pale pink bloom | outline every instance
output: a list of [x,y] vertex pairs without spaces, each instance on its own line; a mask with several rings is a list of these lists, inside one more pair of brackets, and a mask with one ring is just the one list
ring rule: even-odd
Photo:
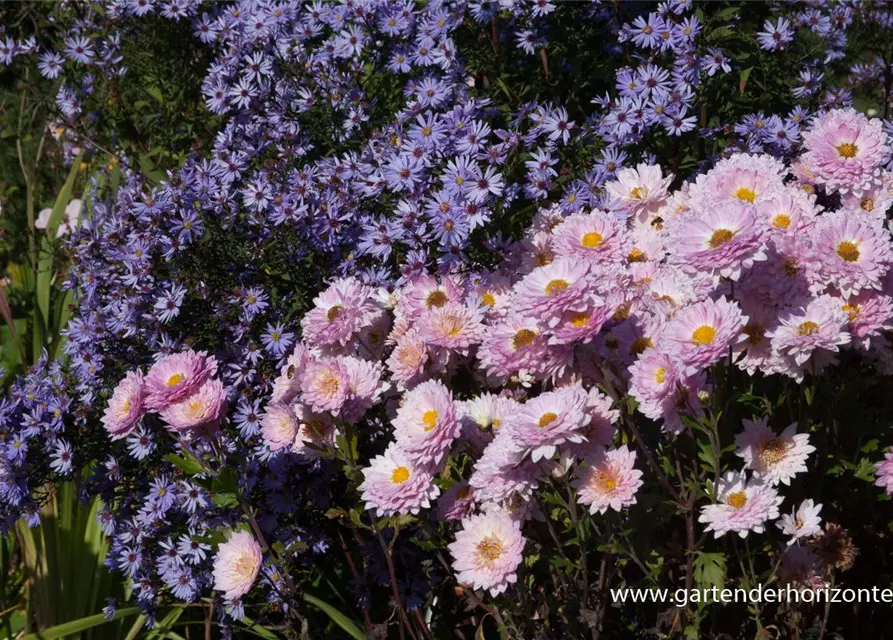
[[819,210],[815,203],[815,196],[793,187],[786,187],[780,190],[773,192],[756,206],[757,219],[768,227],[771,235],[784,234],[794,234],[804,231],[814,222]]
[[388,384],[383,381],[384,367],[378,362],[373,362],[350,356],[341,356],[340,360],[347,374],[348,396],[342,407],[341,415],[342,419],[349,423],[354,423],[361,419],[367,410],[377,404],[382,395],[388,389]]
[[642,472],[634,468],[636,454],[624,445],[616,449],[607,450],[594,454],[587,458],[585,466],[578,467],[578,478],[572,482],[572,486],[578,490],[578,502],[589,506],[591,514],[604,513],[609,509],[620,511],[624,508],[637,503],[635,495],[642,483]]
[[736,435],[737,453],[745,462],[745,468],[752,470],[756,477],[773,486],[780,484],[789,485],[796,474],[807,471],[806,462],[809,454],[815,451],[815,447],[809,444],[809,434],[796,434],[797,423],[790,424],[781,434],[776,434],[768,425],[768,418],[764,417],[754,421],[743,419],[744,431]]
[[638,410],[653,420],[662,420],[674,405],[677,388],[686,378],[684,367],[678,359],[661,350],[648,348],[629,368],[630,377],[629,394],[638,401]]
[[418,514],[422,508],[429,508],[431,503],[440,493],[439,489],[433,481],[433,475],[427,466],[416,464],[409,455],[391,445],[383,454],[371,460],[370,465],[363,470],[364,481],[358,487],[366,504],[366,510],[376,510],[379,516],[388,516],[396,514]]
[[397,307],[398,311],[414,317],[423,311],[444,306],[448,302],[462,303],[465,293],[461,282],[457,277],[447,276],[440,280],[430,275],[422,275],[414,278],[405,285]]
[[815,504],[813,500],[807,499],[800,504],[790,515],[782,515],[780,520],[777,524],[778,528],[786,535],[791,536],[787,545],[791,545],[803,538],[807,538],[821,533],[821,518],[819,514],[822,508],[822,504]]
[[584,311],[591,285],[587,278],[588,266],[586,262],[561,258],[543,267],[539,267],[529,274],[515,286],[512,305],[522,313],[536,318],[552,326],[559,323],[563,313],[567,311]]
[[713,279],[709,277],[699,277],[695,274],[686,274],[679,267],[663,266],[658,273],[646,283],[646,293],[644,297],[648,308],[654,312],[669,316],[673,316],[681,308],[700,301],[706,298],[708,292],[714,289]]
[[286,362],[280,370],[280,374],[274,382],[271,398],[272,402],[290,403],[300,392],[301,380],[305,366],[313,358],[302,342],[298,343]]
[[710,171],[698,177],[691,186],[689,206],[694,209],[718,207],[723,208],[732,203],[757,204],[783,187],[783,178],[787,171],[783,163],[769,155],[752,155],[741,153],[722,160]]
[[837,288],[846,296],[859,293],[862,289],[880,289],[883,278],[893,261],[890,233],[882,227],[877,227],[867,220],[841,211],[821,216],[813,230],[812,235],[816,252],[821,261],[819,272],[824,283]]
[[502,511],[491,511],[478,515],[472,515],[462,522],[462,529],[457,532],[455,541],[448,546],[453,559],[453,568],[456,572],[458,581],[478,589],[487,589],[493,597],[504,592],[509,586],[517,581],[517,570],[522,561],[525,542],[519,522]]
[[439,463],[461,431],[456,404],[453,400],[452,394],[441,381],[432,380],[420,384],[407,393],[403,405],[397,410],[397,414],[393,421],[395,441],[396,446],[407,453],[415,461],[420,464]]
[[411,329],[398,338],[396,345],[386,363],[392,375],[392,380],[403,388],[413,385],[424,377],[426,363],[430,360],[427,345],[418,330]]
[[881,336],[883,332],[893,331],[893,298],[888,295],[874,291],[866,290],[857,295],[844,299],[840,299],[841,310],[848,315],[848,323],[847,330],[851,334],[853,345],[867,351],[870,347],[872,338]]
[[625,231],[614,216],[597,210],[589,214],[578,214],[570,216],[554,229],[552,245],[557,255],[574,260],[582,260],[597,264],[610,264],[619,262],[629,251],[629,241]]
[[876,478],[875,485],[883,488],[888,494],[893,495],[893,446],[885,454],[884,459],[875,464]]
[[206,382],[193,394],[176,403],[169,405],[159,412],[160,416],[167,424],[169,429],[175,431],[182,431],[205,427],[216,426],[226,413],[227,407],[227,396],[221,381],[214,379]]
[[292,447],[292,451],[302,455],[309,460],[313,460],[319,457],[318,449],[334,448],[336,432],[335,426],[330,415],[315,413],[303,405],[297,404],[292,407],[295,413],[298,429]]
[[298,425],[296,417],[291,407],[286,404],[273,402],[267,406],[261,422],[261,433],[265,443],[273,451],[277,451],[286,447],[293,447],[298,431]]
[[522,370],[534,370],[539,366],[545,356],[547,348],[547,336],[543,334],[536,319],[518,314],[511,314],[502,321],[491,327],[485,332],[478,353],[480,365],[492,376],[507,376]]
[[240,598],[250,591],[254,584],[262,564],[262,553],[261,548],[250,531],[240,530],[233,533],[229,540],[221,544],[214,559],[213,572],[215,590],[223,591],[224,598],[231,601]]
[[427,343],[457,351],[465,351],[480,340],[484,328],[482,323],[484,315],[484,309],[480,307],[474,308],[458,303],[446,303],[442,306],[432,308],[423,313],[417,325],[422,339]]
[[146,406],[150,409],[159,411],[192,395],[217,372],[217,360],[213,357],[209,357],[206,352],[187,351],[166,356],[153,365],[145,378],[146,394]]
[[311,346],[336,345],[347,345],[361,329],[369,323],[376,308],[371,300],[372,288],[359,282],[354,278],[340,278],[331,283],[329,287],[314,299],[314,308],[306,313],[301,322],[304,340]]
[[893,204],[893,175],[885,170],[879,179],[868,188],[857,194],[851,192],[841,195],[841,209],[849,214],[862,217],[867,220],[874,226],[883,226],[886,220],[886,213]]
[[343,363],[338,358],[329,358],[309,361],[304,370],[301,381],[302,401],[316,411],[337,414],[347,399],[349,392],[349,381],[347,369]]
[[101,420],[112,440],[118,440],[127,436],[135,430],[146,412],[145,401],[145,388],[143,375],[141,371],[137,369],[127,373],[115,388]]
[[765,306],[749,298],[742,296],[739,301],[748,319],[742,331],[745,337],[743,341],[734,346],[732,350],[733,360],[739,368],[753,375],[758,369],[767,373],[773,372],[776,365],[777,355],[773,352],[770,338],[766,334],[774,329],[778,323],[778,314],[776,310]]
[[808,236],[804,234],[793,234],[782,236],[775,236],[767,245],[767,259],[754,264],[735,285],[736,293],[751,298],[768,307],[785,307],[793,305],[805,304],[817,290],[825,287],[818,282],[821,261]]
[[650,225],[642,225],[634,228],[631,233],[630,244],[625,260],[630,264],[643,263],[661,263],[666,256],[668,251],[666,244],[667,240],[666,233],[656,229]]
[[698,521],[707,525],[705,531],[713,531],[716,539],[730,532],[737,533],[744,539],[749,532],[764,533],[766,521],[778,519],[779,507],[783,499],[774,488],[755,479],[748,481],[744,473],[729,471],[723,475],[717,488],[717,503],[704,506]]
[[848,316],[841,309],[836,299],[826,295],[814,299],[806,306],[782,312],[779,317],[779,326],[765,334],[770,338],[774,350],[785,359],[790,361],[786,373],[798,379],[802,379],[803,373],[800,369],[814,356],[818,358],[813,368],[817,372],[825,364],[835,361],[834,355],[841,345],[849,344],[851,337],[847,332]]
[[883,129],[883,123],[878,119],[869,119],[852,108],[832,110],[814,119],[811,129],[803,135],[803,145],[806,150],[802,157],[815,181],[824,185],[828,192],[840,191],[844,193],[852,192],[858,195],[880,179],[882,167],[889,155],[889,140]]
[[494,502],[503,502],[517,495],[526,500],[531,498],[540,476],[540,471],[537,465],[524,455],[524,450],[514,444],[506,429],[501,429],[484,451],[483,455],[475,462],[474,471],[469,480],[470,485],[475,489],[475,498],[479,503]]
[[581,386],[571,386],[544,393],[528,401],[520,407],[516,415],[510,416],[506,427],[513,442],[522,449],[529,452],[534,462],[554,456],[557,446],[567,442],[578,443],[583,441],[584,437],[580,432],[590,422],[586,412],[588,396]]
[[621,211],[628,212],[630,216],[634,216],[648,220],[666,201],[669,186],[673,179],[672,173],[664,177],[660,166],[640,163],[634,168],[620,168],[615,174],[615,180],[610,181],[605,184],[605,189],[611,201],[611,206]]
[[473,488],[466,482],[458,482],[445,492],[441,496],[438,500],[436,512],[437,519],[441,521],[452,520],[460,520],[468,516],[474,511],[475,505]]
[[558,345],[558,344],[585,343],[591,341],[599,332],[604,325],[611,317],[615,309],[608,301],[592,294],[586,301],[584,306],[578,311],[566,311],[562,313],[558,321],[551,329],[551,335],[549,339],[549,344]]
[[508,417],[515,413],[519,405],[514,399],[486,393],[465,402],[463,407],[462,418],[462,438],[471,442],[474,448],[481,450],[493,439],[493,434],[499,431]]
[[571,458],[584,458],[596,451],[600,451],[611,444],[616,431],[615,425],[620,415],[620,411],[612,408],[613,400],[594,386],[588,390],[587,404],[585,410],[589,417],[589,421],[580,432],[586,440],[576,443],[569,442],[560,446],[560,453],[564,456]]
[[663,335],[665,339],[678,350],[680,359],[688,366],[697,369],[708,367],[728,355],[728,347],[736,345],[745,338],[742,332],[747,320],[736,303],[722,298],[714,301],[709,299],[681,310],[667,325]]
[[519,272],[526,274],[538,268],[552,263],[556,256],[553,246],[553,237],[550,232],[539,232],[531,237],[523,239],[519,244],[518,249],[521,253],[519,258],[520,264]]

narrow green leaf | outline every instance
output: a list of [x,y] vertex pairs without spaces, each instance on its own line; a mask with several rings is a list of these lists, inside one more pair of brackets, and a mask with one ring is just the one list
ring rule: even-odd
[[101,613],[69,622],[49,628],[38,633],[33,633],[25,636],[20,640],[55,640],[64,638],[70,635],[77,634],[109,622],[131,616],[140,612],[139,607],[131,607],[129,608],[116,610],[114,618],[110,619]]
[[165,456],[165,459],[188,475],[192,476],[198,474],[208,471],[203,464],[189,451],[183,449],[181,455],[171,454]]
[[324,612],[332,621],[353,638],[357,640],[365,640],[366,636],[358,624],[327,603],[312,595],[305,593],[304,600]]

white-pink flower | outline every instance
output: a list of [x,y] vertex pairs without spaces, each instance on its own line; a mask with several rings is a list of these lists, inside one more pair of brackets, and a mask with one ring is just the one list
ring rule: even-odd
[[127,373],[124,379],[120,381],[113,392],[102,418],[103,425],[113,441],[124,438],[136,429],[145,413],[145,386],[142,372],[137,369]]
[[240,530],[233,533],[229,540],[220,545],[213,565],[214,590],[223,591],[224,598],[231,601],[242,597],[251,589],[256,579],[262,563],[262,554],[260,546],[249,531]]
[[635,495],[642,483],[642,472],[634,467],[636,453],[623,446],[591,455],[577,471],[578,477],[572,484],[578,490],[578,500],[581,504],[588,505],[592,514],[606,512],[609,508],[618,511],[636,503]]
[[478,589],[486,589],[494,596],[504,592],[509,586],[517,581],[517,569],[522,562],[525,543],[520,523],[503,511],[494,510],[478,515],[473,515],[463,521],[463,527],[456,535],[456,540],[448,546],[454,559],[453,567],[457,574],[458,581]]
[[783,499],[772,486],[757,480],[748,480],[743,472],[728,471],[724,474],[717,487],[717,502],[703,507],[698,521],[707,524],[705,531],[713,531],[716,539],[730,532],[737,533],[744,539],[751,531],[762,534],[765,530],[765,522],[779,518],[779,506]]
[[815,449],[809,442],[808,434],[796,434],[797,423],[790,424],[781,434],[776,434],[768,425],[768,416],[754,421],[743,419],[744,431],[736,436],[737,454],[745,461],[745,467],[753,471],[756,477],[774,486],[780,483],[788,485],[796,474],[807,471],[806,460]]

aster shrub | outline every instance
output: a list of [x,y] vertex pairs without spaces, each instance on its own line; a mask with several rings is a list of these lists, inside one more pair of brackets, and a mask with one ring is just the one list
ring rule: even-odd
[[[148,629],[169,630],[168,612],[187,605],[223,635],[394,637],[766,637],[881,636],[892,621],[885,609],[789,602],[718,603],[710,588],[888,588],[893,581],[888,544],[893,463],[888,375],[893,373],[893,246],[886,215],[892,204],[889,11],[871,3],[719,3],[323,2],[116,0],[3,7],[0,60],[24,104],[40,95],[39,139],[53,135],[79,204],[44,253],[59,256],[45,304],[72,317],[58,335],[37,339],[34,358],[15,358],[0,409],[0,523],[4,531],[37,525],[61,482],[74,482],[83,501],[99,500],[96,518],[109,543],[105,563],[130,589],[129,602],[110,600],[105,614],[136,604]],[[10,264],[41,270],[24,233],[10,241]],[[616,596],[625,588],[687,590],[685,602]],[[43,305],[13,298],[3,317]],[[0,185],[21,227],[15,186]],[[25,216],[31,239],[53,235]]]

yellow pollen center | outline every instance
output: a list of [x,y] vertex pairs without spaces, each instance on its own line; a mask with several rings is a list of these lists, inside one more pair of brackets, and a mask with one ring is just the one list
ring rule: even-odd
[[454,227],[454,222],[450,220],[446,220],[443,225],[444,227],[447,231],[451,231]]
[[436,423],[438,418],[438,412],[434,410],[429,410],[423,415],[422,420],[425,426],[424,429],[427,433],[436,427]]
[[181,383],[185,380],[185,376],[180,373],[176,373],[167,378],[166,384],[169,388],[177,385]]
[[773,465],[783,460],[786,456],[789,445],[784,441],[778,438],[773,438],[764,444],[760,451],[759,457],[762,462],[767,465]]
[[490,307],[494,307],[496,303],[496,300],[493,294],[489,292],[485,292],[482,297],[482,303]]
[[596,232],[589,232],[584,235],[581,241],[582,246],[590,249],[595,248],[602,244],[603,240],[603,236]]
[[848,314],[850,321],[853,321],[857,318],[860,311],[860,308],[858,304],[850,303],[842,305],[841,309]]
[[647,196],[648,192],[647,187],[643,186],[637,186],[630,191],[630,198],[637,200],[642,200]]
[[657,383],[662,384],[665,382],[667,371],[665,367],[661,367],[656,370],[654,378]]
[[706,325],[701,325],[692,333],[691,340],[696,343],[702,345],[707,345],[712,343],[716,335],[716,330],[712,326]]
[[732,240],[734,236],[734,232],[727,229],[716,229],[709,239],[708,244],[711,249],[716,249],[726,244]]
[[770,222],[770,225],[772,228],[784,230],[788,229],[791,223],[791,218],[789,214],[783,213],[779,213],[774,216]]
[[653,346],[651,339],[647,337],[640,337],[633,341],[630,348],[630,355],[638,355],[644,352],[648,348]]
[[536,332],[530,329],[521,329],[512,337],[512,345],[514,350],[518,350],[528,346],[533,343],[533,342],[537,336]]
[[872,212],[875,207],[875,203],[873,199],[863,199],[860,203],[860,207],[867,212]]
[[590,320],[590,314],[583,312],[579,313],[575,313],[571,314],[569,322],[573,327],[577,328],[581,328],[587,326]]
[[855,262],[859,260],[860,256],[860,251],[858,245],[854,242],[846,240],[841,242],[837,245],[836,252],[845,262]]
[[539,420],[538,424],[539,428],[545,428],[553,422],[558,419],[558,415],[552,412],[548,412],[543,414]]
[[753,203],[756,197],[756,193],[753,189],[746,187],[740,187],[736,190],[735,195],[738,199]]
[[595,474],[593,483],[595,488],[601,493],[611,493],[616,489],[617,481],[614,477],[603,471],[600,471]]
[[496,537],[491,535],[484,538],[484,539],[477,543],[476,548],[477,552],[482,558],[491,563],[495,561],[503,554],[504,548],[502,542]]
[[340,382],[337,376],[335,376],[331,371],[325,371],[320,374],[318,380],[321,391],[328,396],[333,396],[340,390]]
[[637,248],[633,248],[630,252],[627,257],[628,262],[632,263],[639,262],[647,262],[647,256],[643,250]]
[[330,323],[334,322],[339,316],[341,311],[341,305],[337,305],[330,308],[327,313],[327,321]]
[[727,499],[727,503],[731,506],[736,509],[741,509],[745,506],[747,502],[747,498],[745,492],[741,491],[737,491],[729,495]]
[[546,286],[544,290],[549,297],[559,295],[563,291],[569,288],[570,284],[566,281],[561,279],[554,279],[549,282]]
[[448,297],[443,291],[439,290],[433,290],[426,298],[425,304],[428,308],[433,307],[441,307],[448,302]]
[[840,156],[846,159],[850,159],[856,157],[859,149],[858,146],[853,143],[844,143],[835,147],[837,151]]
[[400,484],[408,480],[410,476],[410,472],[408,468],[403,466],[397,466],[392,473],[392,480],[393,484]]
[[820,327],[817,323],[810,321],[805,321],[798,326],[797,331],[798,336],[811,336],[819,331]]

